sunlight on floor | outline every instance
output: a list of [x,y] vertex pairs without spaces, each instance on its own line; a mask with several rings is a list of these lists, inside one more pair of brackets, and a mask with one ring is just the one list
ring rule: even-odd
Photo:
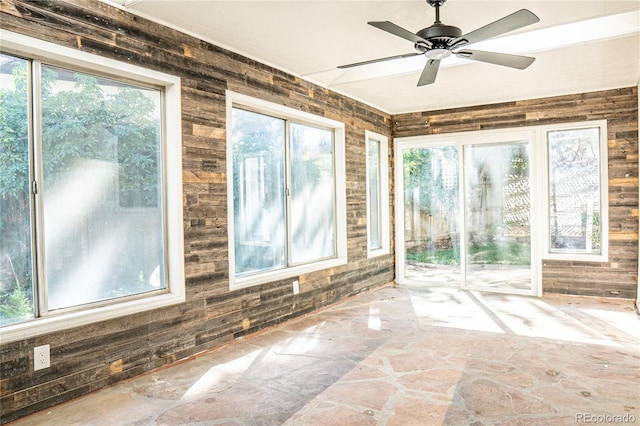
[[504,333],[500,326],[495,323],[467,294],[456,289],[438,288],[438,289],[427,293],[423,292],[411,294],[410,298],[415,314],[418,318],[427,318],[434,321],[433,325],[463,329],[489,332],[496,333]]
[[184,394],[181,398],[182,400],[195,398],[213,391],[221,391],[231,387],[234,382],[253,364],[255,360],[262,351],[262,348],[241,357],[235,359],[229,362],[216,365],[210,369],[197,380]]
[[286,339],[285,340],[274,345],[272,351],[279,355],[299,355],[307,353],[318,345],[322,327],[324,322],[318,325],[306,329],[303,333],[298,336]]
[[522,336],[537,337],[584,343],[596,344],[621,347],[618,343],[613,342],[605,335],[589,327],[578,320],[538,298],[507,295],[479,294],[475,297],[496,315],[503,324],[516,334]]
[[606,322],[609,325],[614,327],[640,340],[640,323],[636,315],[631,315],[628,313],[611,310],[593,309],[581,309],[581,311]]
[[[423,319],[431,320],[431,325],[496,333],[511,333],[522,336],[535,337],[619,347],[621,346],[603,334],[539,298],[500,294],[474,292],[445,288],[435,288],[428,291],[414,292],[409,296],[416,316]],[[635,316],[623,312],[588,309],[582,309],[582,311],[636,337],[640,337],[640,331]]]
[[380,308],[372,306],[371,305],[369,311],[368,324],[368,328],[373,330],[380,331],[381,329]]

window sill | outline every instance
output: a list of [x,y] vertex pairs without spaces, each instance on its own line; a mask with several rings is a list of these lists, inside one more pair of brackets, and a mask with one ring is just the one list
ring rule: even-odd
[[385,255],[390,254],[390,251],[388,247],[384,247],[382,248],[370,250],[367,251],[367,257],[369,258],[373,258]]
[[609,262],[608,255],[604,254],[591,254],[569,253],[547,253],[542,256],[542,261],[561,261],[584,262],[597,262],[604,263]]
[[237,290],[276,281],[299,276],[299,275],[339,266],[346,264],[347,258],[335,258],[328,260],[283,269],[237,278],[230,277],[230,290]]
[[105,306],[88,310],[78,311],[36,319],[3,327],[0,332],[1,340],[3,344],[10,342],[38,336],[89,324],[116,318],[154,309],[165,307],[185,302],[184,292],[176,292]]

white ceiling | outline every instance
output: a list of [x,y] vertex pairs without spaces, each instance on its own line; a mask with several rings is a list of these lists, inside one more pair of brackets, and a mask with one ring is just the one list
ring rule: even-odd
[[[371,59],[414,52],[412,43],[367,25],[368,21],[390,21],[413,32],[432,25],[436,11],[423,0],[364,0],[258,1],[236,0],[103,0],[122,4],[128,11],[166,25],[357,99],[391,114],[476,105],[632,86],[640,81],[640,34],[638,30],[638,12],[631,16],[636,30],[630,34],[541,51],[530,47],[523,47],[520,53],[536,57],[536,61],[527,69],[519,70],[475,62],[441,68],[435,84],[421,87],[416,86],[420,71],[363,80],[355,75],[368,70],[364,67],[348,70],[337,70],[337,66]],[[540,22],[515,32],[527,32],[609,15],[640,10],[640,0],[557,0],[553,1],[449,0],[439,10],[443,24],[458,26],[464,34],[523,8],[529,9],[540,18]]]

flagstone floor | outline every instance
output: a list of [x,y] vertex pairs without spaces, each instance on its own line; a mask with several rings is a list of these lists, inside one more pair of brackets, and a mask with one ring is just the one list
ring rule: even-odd
[[223,347],[127,381],[13,423],[19,425],[383,425],[572,425],[584,423],[640,423],[640,321],[631,301],[563,296],[525,297],[447,289],[389,286],[352,298],[334,306],[236,341]]

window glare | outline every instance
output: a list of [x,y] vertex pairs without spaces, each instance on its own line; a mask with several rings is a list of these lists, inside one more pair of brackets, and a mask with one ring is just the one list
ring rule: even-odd
[[285,126],[284,120],[236,108],[232,110],[233,131],[232,129],[234,172],[233,177],[235,244],[236,275],[243,275],[262,271],[282,268],[286,266],[285,236],[284,163],[284,148]]
[[600,128],[585,128],[580,129],[552,131],[548,132],[549,185],[550,251],[554,253],[578,253],[597,254],[601,253],[601,238],[600,161]]
[[335,226],[335,205],[332,131],[295,124],[291,124],[291,222],[292,244],[291,259],[294,264],[330,257],[336,255]]
[[161,289],[165,288],[160,148],[160,91],[140,88],[83,73],[72,72],[48,66],[42,66],[42,157],[43,171],[42,196],[44,235],[45,276],[48,292],[48,309],[53,310]]
[[380,151],[380,142],[370,138],[367,142],[367,155],[368,185],[369,215],[368,219],[369,233],[369,249],[376,249],[382,247],[381,238],[380,189]]
[[316,127],[239,108],[233,107],[231,111],[231,139],[233,155],[233,203],[235,276],[240,277],[286,268],[337,257],[336,192],[334,153],[334,130],[327,128]]
[[0,326],[28,319],[34,316],[31,242],[32,238],[30,218],[30,197],[28,115],[28,61],[0,53],[0,161],[2,165],[0,169]]

